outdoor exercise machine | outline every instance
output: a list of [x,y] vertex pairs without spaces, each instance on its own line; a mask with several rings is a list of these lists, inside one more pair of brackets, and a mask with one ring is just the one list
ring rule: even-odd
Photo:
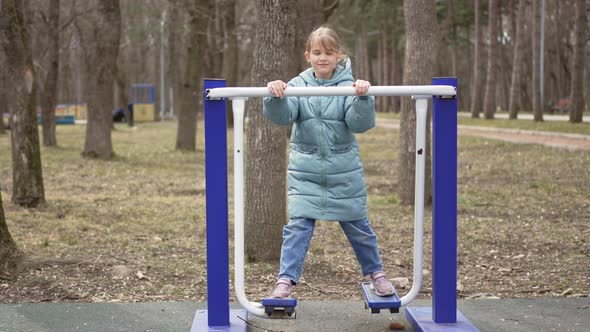
[[[246,331],[247,313],[263,317],[279,309],[294,315],[296,300],[264,299],[262,304],[248,301],[244,288],[244,229],[243,170],[243,131],[245,100],[251,97],[272,96],[266,87],[226,88],[224,80],[208,79],[204,82],[206,190],[207,285],[208,292],[207,310],[197,310],[191,331]],[[377,314],[383,308],[397,313],[400,307],[407,305],[418,295],[422,280],[423,243],[424,186],[427,108],[429,99],[433,99],[433,159],[432,163],[433,207],[433,294],[432,307],[408,307],[404,312],[416,331],[479,331],[457,309],[456,292],[457,260],[457,120],[456,78],[433,78],[432,85],[408,86],[372,86],[365,95],[380,96],[412,96],[416,103],[416,174],[413,284],[408,294],[400,298],[395,294],[390,297],[376,297],[368,282],[361,284],[365,298],[365,307]],[[231,99],[234,119],[234,281],[236,296],[243,309],[229,309],[228,212],[227,168],[227,127],[226,98]],[[285,96],[353,96],[355,92],[353,87],[290,87],[285,90]]]

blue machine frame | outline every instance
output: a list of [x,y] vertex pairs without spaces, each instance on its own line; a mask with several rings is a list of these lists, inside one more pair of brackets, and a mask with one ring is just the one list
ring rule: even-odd
[[[416,331],[480,331],[457,310],[456,288],[457,270],[457,97],[448,98],[433,95],[433,150],[432,173],[433,197],[433,294],[432,307],[409,307],[405,309],[406,318],[410,321]],[[226,100],[209,100],[205,98],[205,153],[206,175],[207,252],[208,310],[197,310],[191,331],[245,331],[247,315],[245,310],[230,310],[229,302],[228,221],[227,160],[227,133]],[[225,87],[225,80],[205,79],[204,90]],[[432,85],[450,85],[457,87],[457,78],[433,78]]]

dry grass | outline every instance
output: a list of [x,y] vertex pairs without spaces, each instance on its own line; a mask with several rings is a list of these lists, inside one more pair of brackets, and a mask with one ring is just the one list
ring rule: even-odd
[[[40,259],[77,259],[77,264],[54,263],[31,270],[11,280],[0,280],[0,298],[2,302],[45,301],[103,301],[206,300],[204,175],[203,138],[199,134],[197,153],[174,152],[175,128],[174,123],[149,123],[132,130],[121,125],[112,133],[117,157],[111,161],[81,159],[84,126],[58,126],[59,148],[42,148],[47,205],[38,209],[23,209],[10,204],[11,180],[9,135],[0,136],[0,180],[9,229],[20,247],[31,256]],[[473,138],[461,138],[459,142],[459,281],[462,285],[461,296],[475,297],[482,293],[490,293],[501,297],[556,296],[566,293],[588,295],[590,291],[590,201],[590,153],[562,150],[533,145],[519,145]],[[377,128],[359,137],[366,171],[369,196],[369,215],[378,236],[387,272],[392,276],[412,276],[413,208],[398,205],[396,193],[398,131]],[[318,225],[306,263],[303,281],[297,291],[299,299],[361,299],[357,284],[362,278],[351,248],[337,224],[325,222]],[[248,295],[256,300],[269,292],[278,268],[278,263],[249,263],[246,270]],[[431,219],[429,210],[426,215],[426,269],[430,270]],[[128,278],[114,279],[110,271],[114,265],[126,265],[133,272]],[[426,274],[423,297],[428,295],[432,279]]]

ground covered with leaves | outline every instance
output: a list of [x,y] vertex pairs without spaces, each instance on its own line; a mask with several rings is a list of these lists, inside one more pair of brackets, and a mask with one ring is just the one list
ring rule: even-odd
[[[0,181],[8,225],[14,239],[28,258],[27,268],[18,275],[0,271],[0,301],[6,303],[80,301],[87,302],[206,301],[205,197],[203,138],[200,131],[197,153],[174,152],[175,123],[150,123],[131,128],[119,125],[113,133],[114,149],[118,156],[111,160],[88,160],[81,157],[85,128],[81,126],[58,126],[58,148],[42,148],[43,171],[47,204],[39,209],[21,209],[10,202],[12,180],[9,135],[0,136]],[[471,298],[561,296],[589,296],[590,289],[590,152],[551,148],[537,145],[515,144],[462,136],[459,141],[458,188],[458,289],[460,297]],[[398,130],[377,128],[358,136],[366,172],[369,197],[369,217],[378,236],[386,271],[390,277],[397,277],[398,292],[404,294],[410,287],[412,274],[413,208],[399,205],[397,197]],[[362,299],[359,284],[363,279],[353,252],[337,223],[323,222],[318,224],[304,268],[304,277],[295,294],[300,300]],[[272,290],[279,263],[247,263],[246,272],[248,298],[256,301]],[[426,210],[424,280],[421,298],[429,298],[431,290],[431,210]]]

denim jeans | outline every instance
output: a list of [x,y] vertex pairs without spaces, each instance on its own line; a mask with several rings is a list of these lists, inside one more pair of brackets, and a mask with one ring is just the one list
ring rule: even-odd
[[[315,225],[316,220],[307,218],[291,218],[288,224],[283,229],[283,241],[280,264],[279,278],[286,278],[291,280],[292,282],[297,283],[302,273],[305,257],[308,251]],[[370,225],[369,219],[365,219],[353,221],[340,222],[340,225],[352,246],[364,276],[382,270],[382,263],[377,244],[377,238]]]

